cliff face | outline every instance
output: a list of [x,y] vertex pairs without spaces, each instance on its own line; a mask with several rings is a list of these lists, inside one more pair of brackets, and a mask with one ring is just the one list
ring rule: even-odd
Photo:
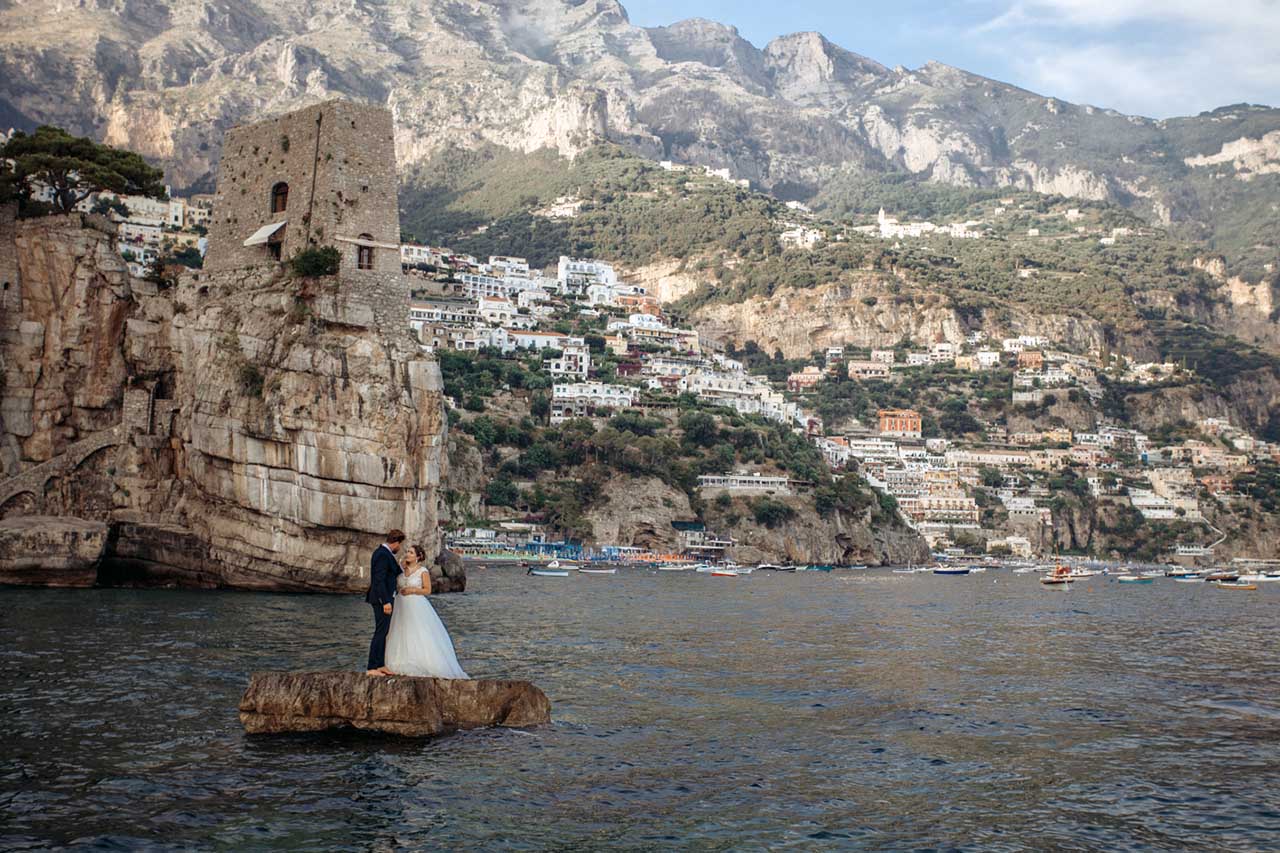
[[21,461],[44,462],[58,454],[79,435],[105,428],[117,422],[126,374],[122,337],[132,295],[126,266],[105,232],[83,227],[79,217],[60,217],[15,229],[11,218],[7,243],[0,251],[11,252],[17,264],[14,279],[6,284],[0,316],[0,337],[5,351],[3,389],[0,406],[5,435],[0,447],[0,475],[17,473]]
[[[894,294],[882,279],[869,274],[855,283],[830,283],[807,289],[781,288],[769,297],[754,296],[737,303],[713,303],[698,308],[692,315],[699,330],[714,339],[740,347],[752,339],[767,353],[779,348],[787,358],[806,357],[814,350],[829,346],[890,347],[907,338],[920,343],[948,341],[959,345],[974,328],[980,328],[992,337],[1014,334],[1041,335],[1080,350],[1100,349],[1107,340],[1102,325],[1091,319],[1057,314],[1020,312],[1010,306],[1008,319],[999,321],[981,316],[972,328],[944,295],[934,294]],[[1122,350],[1137,355],[1150,350],[1141,339],[1128,339]]]
[[733,550],[733,557],[741,563],[771,562],[843,565],[899,565],[928,562],[930,554],[927,544],[916,532],[902,525],[873,525],[869,518],[837,512],[826,518],[818,516],[811,502],[799,498],[786,501],[797,511],[792,519],[772,529],[749,521],[727,528],[738,543]]
[[109,524],[112,532],[104,562],[108,576],[118,580],[277,589],[358,590],[367,583],[368,555],[385,529],[400,527],[432,554],[440,552],[436,492],[443,468],[445,427],[438,365],[420,355],[403,330],[379,321],[369,297],[333,278],[298,281],[274,266],[219,274],[189,273],[170,286],[128,279],[108,234],[81,227],[78,216],[17,223],[18,282],[10,302],[20,320],[7,319],[0,354],[4,367],[3,434],[8,478],[0,482],[0,516],[40,513],[88,518]]

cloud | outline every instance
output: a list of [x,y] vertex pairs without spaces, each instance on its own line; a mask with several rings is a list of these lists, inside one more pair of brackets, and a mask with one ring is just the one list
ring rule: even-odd
[[997,4],[996,12],[971,30],[972,34],[1001,52],[1024,85],[1050,96],[1159,117],[1193,113],[1238,101],[1280,104],[1280,7],[1276,0],[1225,0],[1216,4],[1201,0],[1165,0],[1159,4],[1143,0],[1026,0]]

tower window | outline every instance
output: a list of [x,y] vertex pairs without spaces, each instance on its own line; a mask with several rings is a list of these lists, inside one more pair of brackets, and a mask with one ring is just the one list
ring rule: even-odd
[[[366,245],[359,245],[357,249],[357,268],[361,270],[371,270],[374,268],[373,259],[374,250],[372,246]],[[358,240],[372,242],[372,236],[368,234],[361,234]]]
[[273,214],[285,212],[287,208],[288,194],[289,191],[288,184],[284,182],[279,182],[272,187],[271,194],[271,211]]

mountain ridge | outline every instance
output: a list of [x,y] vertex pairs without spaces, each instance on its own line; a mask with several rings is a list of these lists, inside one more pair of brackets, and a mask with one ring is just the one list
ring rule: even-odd
[[[30,2],[11,2],[0,13],[0,112],[59,125],[134,149],[164,164],[177,187],[206,187],[217,160],[218,139],[228,126],[337,95],[386,104],[396,113],[399,165],[410,170],[446,146],[499,146],[528,153],[546,147],[570,157],[604,140],[646,156],[724,168],[781,197],[807,199],[845,176],[902,173],[919,180],[959,186],[998,186],[1118,202],[1163,225],[1178,224],[1256,264],[1275,261],[1280,214],[1265,205],[1265,193],[1280,189],[1280,150],[1252,144],[1280,129],[1280,109],[1235,105],[1197,116],[1156,120],[1045,96],[934,61],[915,69],[893,68],[840,47],[815,31],[782,35],[758,49],[730,25],[696,18],[661,27],[636,27],[616,0],[494,2],[437,0],[308,0],[282,8],[261,0],[103,0],[95,5],[66,5],[53,20]],[[1222,211],[1244,211],[1245,235],[1226,235],[1216,226]],[[1225,156],[1232,146],[1258,149],[1253,159]]]

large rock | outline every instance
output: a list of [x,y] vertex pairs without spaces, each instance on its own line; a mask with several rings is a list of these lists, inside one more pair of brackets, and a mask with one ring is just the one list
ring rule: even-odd
[[249,734],[260,734],[355,729],[418,737],[446,734],[458,730],[493,726],[526,727],[550,722],[550,702],[542,691],[526,681],[460,680],[411,677],[371,677],[359,672],[255,672],[239,705],[240,719]]
[[25,516],[0,520],[0,584],[51,587],[91,587],[96,583],[98,567],[107,545],[108,527],[103,523],[68,517]]
[[[105,579],[112,583],[360,593],[368,586],[369,556],[390,527],[403,529],[434,559],[441,551],[437,485],[448,467],[440,367],[415,346],[400,308],[409,295],[401,277],[355,282],[340,278],[300,281],[271,265],[219,273],[188,272],[172,285],[130,279],[113,238],[77,215],[15,221],[12,206],[0,212],[0,381],[0,517],[33,514],[91,519],[109,525]],[[459,591],[466,585],[462,567],[455,561],[437,565],[438,592]],[[330,304],[381,306],[391,319],[374,323]],[[15,483],[42,463],[50,470],[31,487],[20,489]],[[108,433],[119,438],[87,454],[76,450]]]

